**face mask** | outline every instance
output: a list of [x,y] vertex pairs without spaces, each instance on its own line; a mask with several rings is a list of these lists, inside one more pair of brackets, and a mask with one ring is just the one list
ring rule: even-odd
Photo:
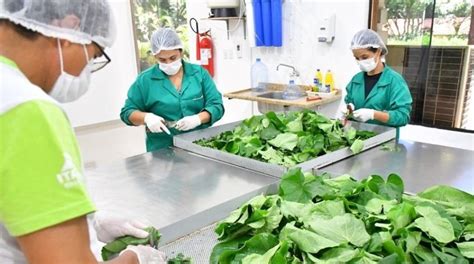
[[175,61],[167,64],[163,63],[160,63],[159,66],[160,70],[161,70],[165,73],[170,76],[175,75],[180,69],[182,65],[181,59],[179,59]]
[[373,71],[376,67],[377,66],[377,62],[376,62],[374,57],[364,60],[362,60],[358,61],[359,66],[360,70],[365,72],[369,72]]
[[76,100],[86,93],[89,87],[91,71],[92,60],[89,60],[88,52],[85,46],[83,46],[86,58],[88,63],[81,72],[79,76],[74,76],[64,71],[64,65],[62,53],[62,49],[58,38],[58,45],[60,61],[61,69],[61,73],[49,94],[60,103],[64,103],[71,102]]

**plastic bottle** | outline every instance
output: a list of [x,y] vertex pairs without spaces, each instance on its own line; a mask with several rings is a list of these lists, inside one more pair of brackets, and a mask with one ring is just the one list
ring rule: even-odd
[[315,78],[317,81],[317,87],[315,92],[321,92],[323,89],[323,80],[322,71],[321,73],[320,69],[317,69],[315,76]]
[[319,88],[320,84],[318,79],[316,78],[314,78],[313,81],[313,86],[312,88],[313,92],[318,92],[319,90]]
[[328,70],[325,76],[325,83],[326,89],[325,89],[327,93],[334,91],[335,89],[334,85],[334,81],[333,76],[331,70]]
[[288,100],[292,100],[297,99],[303,96],[304,95],[301,90],[301,88],[297,85],[295,84],[294,80],[290,80],[288,85],[283,93],[283,99]]
[[256,91],[257,92],[261,92],[265,91],[266,88],[264,83],[268,83],[268,69],[266,65],[262,62],[260,58],[257,58],[255,63],[252,65],[251,70],[251,82],[252,90]]

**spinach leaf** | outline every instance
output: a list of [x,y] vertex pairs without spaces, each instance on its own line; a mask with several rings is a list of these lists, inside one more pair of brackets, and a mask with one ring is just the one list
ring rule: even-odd
[[273,139],[267,142],[270,144],[275,147],[280,148],[287,150],[293,150],[296,146],[298,142],[298,138],[296,134],[290,133],[282,133],[284,134],[280,134]]
[[357,218],[351,214],[345,214],[340,216],[336,216],[331,219],[315,218],[308,223],[310,229],[316,233],[339,244],[350,243],[355,246],[361,247],[371,239],[365,228],[364,222]]
[[122,251],[129,245],[158,245],[161,235],[158,230],[153,227],[149,227],[144,229],[149,233],[149,236],[145,238],[138,238],[131,236],[123,236],[113,241],[106,244],[102,249],[101,254],[104,261],[106,261],[110,259],[114,256],[118,254]]
[[458,248],[462,255],[468,258],[473,259],[474,259],[474,242],[462,242],[460,243],[456,243],[457,248]]

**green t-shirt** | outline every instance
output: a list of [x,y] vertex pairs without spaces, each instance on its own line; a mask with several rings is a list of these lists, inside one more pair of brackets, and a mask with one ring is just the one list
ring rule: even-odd
[[59,106],[45,94],[43,99],[39,88],[28,82],[18,69],[4,63],[0,63],[0,72],[2,77],[8,77],[0,83],[0,114],[0,221],[12,236],[18,236],[30,233],[93,212],[95,208],[85,189],[81,160],[77,142],[71,126],[65,114]]

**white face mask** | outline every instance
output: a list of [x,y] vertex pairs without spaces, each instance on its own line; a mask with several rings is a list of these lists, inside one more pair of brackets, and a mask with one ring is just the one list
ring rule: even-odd
[[83,45],[86,58],[88,63],[81,72],[79,76],[74,76],[64,71],[64,63],[62,53],[62,47],[58,38],[58,45],[60,61],[61,69],[61,73],[54,85],[52,89],[49,93],[49,95],[61,103],[71,102],[76,100],[86,93],[89,87],[91,71],[92,60],[89,60],[88,52],[85,46]]
[[181,59],[177,59],[176,61],[166,64],[164,63],[160,63],[159,66],[160,70],[161,70],[166,74],[170,76],[175,75],[180,69],[182,65],[182,63]]
[[368,59],[357,61],[357,62],[361,71],[367,72],[371,72],[372,71],[376,68],[377,64],[374,57]]
[[360,70],[366,72],[370,72],[374,70],[377,66],[377,62],[375,61],[375,57],[374,57],[364,60],[357,61],[357,65],[358,63],[359,65]]

